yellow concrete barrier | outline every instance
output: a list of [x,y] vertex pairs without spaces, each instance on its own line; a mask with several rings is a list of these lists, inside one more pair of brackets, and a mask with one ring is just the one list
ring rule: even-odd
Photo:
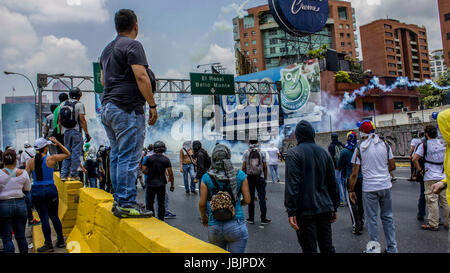
[[113,202],[112,195],[101,190],[97,189],[92,189],[84,188],[79,190],[79,200],[76,224],[69,236],[67,240],[67,252],[74,253],[227,253],[223,249],[195,238],[153,217],[144,219],[120,219],[114,216],[111,211]]
[[69,181],[63,182],[61,181],[59,172],[54,172],[54,178],[55,184],[57,188],[59,197],[59,209],[58,214],[62,223],[63,231],[64,236],[68,236],[72,230],[75,225],[77,214],[79,195],[79,189],[84,187],[81,181]]

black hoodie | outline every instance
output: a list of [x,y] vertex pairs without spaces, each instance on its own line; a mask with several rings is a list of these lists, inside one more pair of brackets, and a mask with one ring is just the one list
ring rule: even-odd
[[202,148],[201,142],[197,141],[194,141],[193,144],[194,158],[196,162],[196,179],[201,180],[202,176],[207,172],[211,164],[211,160],[207,152],[207,151]]
[[297,139],[298,145],[288,150],[286,160],[285,206],[289,217],[298,216],[296,217],[315,215],[324,213],[337,211],[339,204],[339,193],[336,181],[333,161],[329,153],[324,149],[315,143],[315,135],[314,128],[306,121],[302,121],[297,124],[295,134]]

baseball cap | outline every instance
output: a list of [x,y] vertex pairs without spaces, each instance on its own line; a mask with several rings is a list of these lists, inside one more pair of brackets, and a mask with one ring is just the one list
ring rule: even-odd
[[34,144],[35,148],[39,150],[47,146],[48,145],[52,144],[52,142],[47,140],[44,138],[40,138],[34,141],[36,142]]
[[360,131],[362,131],[364,133],[368,134],[373,133],[371,132],[375,129],[373,123],[371,121],[367,121],[367,120],[361,123],[359,127]]

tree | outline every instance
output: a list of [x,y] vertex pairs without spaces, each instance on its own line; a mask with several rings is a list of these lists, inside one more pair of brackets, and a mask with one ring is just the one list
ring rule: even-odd
[[308,51],[307,56],[311,59],[321,59],[325,58],[325,53],[326,53],[328,49],[328,45],[322,45],[322,46],[315,50],[312,50]]
[[364,74],[363,69],[361,63],[356,60],[351,60],[350,63],[351,69],[350,80],[354,83],[364,84]]
[[352,83],[352,81],[348,73],[344,71],[340,71],[336,73],[334,77],[335,77],[336,82],[341,83]]
[[[429,108],[436,107],[441,105],[445,102],[445,98],[449,90],[443,90],[436,88],[431,85],[424,85],[426,86],[419,87],[418,91],[420,95],[419,100],[420,104],[424,105]],[[442,74],[436,82],[439,86],[446,87],[450,85],[450,74],[448,69],[447,72]]]

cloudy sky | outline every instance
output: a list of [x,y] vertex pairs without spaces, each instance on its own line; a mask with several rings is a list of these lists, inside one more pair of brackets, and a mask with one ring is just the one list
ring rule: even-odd
[[[113,18],[115,11],[121,8],[135,9],[139,20],[140,32],[138,39],[144,44],[149,62],[157,77],[187,78],[189,72],[195,71],[198,64],[221,62],[232,74],[234,70],[233,36],[231,19],[242,13],[242,7],[247,8],[267,3],[267,0],[191,0],[187,1],[175,0],[0,0],[0,71],[7,70],[26,74],[35,84],[37,73],[64,73],[68,75],[92,75],[92,62],[97,60],[104,46],[115,37]],[[429,49],[437,49],[442,47],[437,7],[437,0],[351,0],[352,6],[356,8],[358,26],[380,18],[394,18],[409,23],[425,26],[428,31]],[[15,95],[33,95],[27,80],[18,76],[8,76],[0,73],[0,103],[4,103],[4,97],[12,95],[15,87]]]

